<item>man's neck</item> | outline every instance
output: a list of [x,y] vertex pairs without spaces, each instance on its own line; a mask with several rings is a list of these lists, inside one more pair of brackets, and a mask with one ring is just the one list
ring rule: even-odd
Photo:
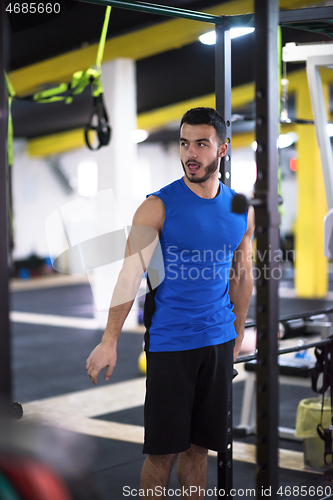
[[185,174],[183,177],[183,179],[186,185],[198,196],[202,198],[208,199],[212,199],[216,197],[219,193],[220,189],[220,185],[218,177],[213,176],[202,183],[194,183],[189,181]]

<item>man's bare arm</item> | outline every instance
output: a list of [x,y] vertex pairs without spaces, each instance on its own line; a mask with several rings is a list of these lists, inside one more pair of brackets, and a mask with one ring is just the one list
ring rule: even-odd
[[234,255],[232,267],[230,272],[229,289],[230,300],[234,305],[233,311],[236,315],[236,319],[234,323],[235,329],[238,336],[235,341],[234,356],[235,361],[239,353],[244,336],[245,324],[252,293],[253,287],[252,256],[253,249],[252,246],[252,237],[254,230],[254,210],[251,206],[249,209],[247,230],[241,242]]
[[119,336],[124,323],[130,311],[141,282],[142,276],[147,269],[163,226],[165,215],[165,210],[163,202],[155,196],[151,196],[143,202],[134,215],[132,229],[127,241],[126,252],[123,266],[118,278],[113,294],[109,311],[107,324],[101,342],[92,352],[87,360],[86,368],[89,376],[94,384],[96,384],[98,375],[103,368],[107,367],[105,374],[105,380],[109,380],[116,364],[117,356],[116,350]]

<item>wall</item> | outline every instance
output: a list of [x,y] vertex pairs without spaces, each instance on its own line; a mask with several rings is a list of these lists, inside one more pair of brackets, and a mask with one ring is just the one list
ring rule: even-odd
[[[63,205],[80,197],[75,189],[71,195],[67,193],[51,169],[49,159],[30,158],[26,152],[26,142],[22,140],[15,140],[15,158],[13,172],[13,188],[15,223],[15,243],[14,258],[18,260],[26,258],[32,253],[36,253],[39,257],[46,257],[48,253],[45,231],[45,221],[48,216]],[[140,143],[138,147],[138,160],[132,169],[132,178],[129,184],[131,190],[128,194],[133,201],[131,209],[132,215],[145,198],[146,194],[153,192],[181,177],[183,172],[179,159],[179,148],[177,143],[172,143],[165,145],[158,143]],[[232,188],[251,197],[252,191],[252,184],[255,180],[254,151],[250,148],[242,148],[233,151],[232,162]],[[289,178],[282,182],[282,192],[284,200],[282,227],[283,232],[291,230],[296,214],[295,202],[296,182],[293,178]],[[57,160],[74,184],[77,179],[77,166],[83,160],[96,161],[96,154],[85,148],[63,154]],[[243,182],[249,173],[249,182]]]
[[[50,214],[64,205],[80,197],[75,187],[72,194],[68,194],[52,170],[50,163],[51,159],[57,161],[75,186],[77,179],[77,166],[82,161],[96,161],[96,154],[86,148],[68,152],[56,158],[32,158],[26,154],[26,140],[14,140],[13,192],[15,239],[14,260],[27,259],[33,252],[40,257],[48,257],[48,250],[45,232],[45,221]],[[138,160],[132,169],[132,178],[129,184],[131,192],[127,194],[132,198],[132,216],[147,194],[182,176],[182,170],[178,156],[178,144],[166,147],[158,144],[147,144],[141,143],[138,148]]]
[[[48,161],[44,159],[29,157],[26,152],[26,141],[22,140],[14,140],[13,192],[14,227],[15,235],[14,260],[25,259],[33,253],[41,257],[46,257],[48,253],[45,231],[45,221],[49,214],[64,204],[75,199],[76,195],[75,193],[68,195],[53,172]],[[70,172],[72,166],[66,165],[67,168]]]

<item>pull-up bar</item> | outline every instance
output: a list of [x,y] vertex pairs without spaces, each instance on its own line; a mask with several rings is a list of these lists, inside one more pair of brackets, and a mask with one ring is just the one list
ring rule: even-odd
[[254,17],[253,14],[226,16],[218,16],[210,14],[168,6],[158,5],[139,1],[137,2],[121,0],[79,0],[86,3],[90,3],[107,6],[112,6],[130,10],[132,10],[173,17],[187,19],[195,21],[205,22],[217,25],[226,25],[227,28],[252,25]]

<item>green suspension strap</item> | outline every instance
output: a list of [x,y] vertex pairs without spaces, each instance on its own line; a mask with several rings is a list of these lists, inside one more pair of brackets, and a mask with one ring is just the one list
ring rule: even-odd
[[[278,95],[279,103],[278,112],[280,118],[281,110],[281,76],[282,48],[282,37],[281,26],[278,26],[278,49],[279,53],[278,58],[278,79],[279,77],[278,86]],[[282,198],[282,192],[281,188],[282,178],[282,172],[281,159],[279,154],[278,175],[278,195]],[[282,218],[284,212],[281,204],[278,209]],[[281,126],[279,119],[278,132],[280,136]]]
[[[56,87],[44,90],[28,96],[19,99],[32,101],[38,103],[47,103],[63,101],[67,104],[70,104],[75,96],[82,93],[88,85],[92,85],[93,107],[89,122],[85,128],[85,139],[88,147],[91,149],[98,149],[109,144],[111,136],[111,129],[108,123],[108,117],[103,98],[103,89],[101,79],[101,66],[111,11],[111,7],[109,5],[106,10],[104,22],[99,44],[95,66],[91,67],[84,71],[78,71],[74,73],[70,83],[61,83]],[[89,140],[89,131],[95,131],[98,137],[99,143],[97,147],[93,148]],[[8,76],[5,76],[8,82],[13,92],[13,97],[18,98],[9,82]],[[97,124],[93,126],[93,121],[96,117]]]
[[[106,10],[104,22],[98,49],[97,57],[95,67],[88,68],[86,71],[79,71],[74,73],[70,84],[63,83],[54,88],[48,89],[23,98],[17,96],[7,74],[5,72],[5,80],[8,99],[8,120],[7,143],[9,189],[8,196],[9,204],[8,208],[9,216],[9,241],[10,251],[12,251],[14,244],[13,208],[12,193],[13,140],[13,125],[11,107],[13,99],[27,100],[39,103],[47,103],[60,101],[64,101],[67,105],[73,101],[73,97],[83,92],[88,85],[92,85],[93,107],[89,122],[85,129],[85,138],[87,146],[93,150],[98,149],[109,144],[111,136],[111,129],[108,123],[108,117],[103,98],[103,89],[101,79],[101,66],[111,11],[111,7],[109,5]],[[98,138],[98,145],[94,148],[90,142],[90,131],[95,131]],[[96,115],[97,124],[93,125]]]
[[[109,5],[106,9],[105,17],[99,44],[95,66],[87,69],[86,71],[79,71],[74,73],[70,84],[61,84],[57,87],[36,93],[33,97],[33,100],[40,103],[45,102],[52,102],[64,100],[66,104],[70,104],[74,96],[82,93],[87,86],[91,84],[92,86],[93,106],[89,121],[85,128],[85,140],[88,147],[93,151],[109,144],[111,136],[111,129],[108,122],[108,117],[103,98],[103,89],[101,79],[101,66],[111,11],[111,7]],[[98,145],[93,147],[90,141],[90,132],[95,132],[98,138]],[[60,94],[67,93],[66,97]]]
[[9,248],[11,253],[14,247],[14,236],[13,213],[12,183],[13,150],[13,126],[11,108],[12,102],[15,97],[15,92],[13,86],[12,86],[6,73],[5,74],[5,81],[8,98],[8,119],[7,142],[8,171],[8,201],[9,233]]
[[[92,81],[93,99],[93,106],[89,122],[85,128],[85,141],[90,150],[98,149],[109,144],[111,136],[111,129],[108,123],[108,117],[103,98],[103,91],[101,79],[101,64],[103,56],[108,25],[111,11],[111,7],[108,6],[106,12],[98,50],[96,62],[96,70],[99,76]],[[94,148],[91,144],[89,135],[92,131],[96,132],[98,139],[98,145]],[[97,120],[97,124],[95,126],[93,122]]]

